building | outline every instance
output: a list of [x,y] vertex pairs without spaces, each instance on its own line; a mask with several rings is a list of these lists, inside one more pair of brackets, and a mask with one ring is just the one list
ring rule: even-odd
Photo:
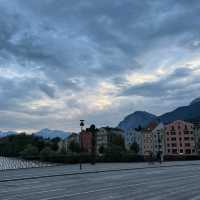
[[142,130],[143,138],[143,146],[144,150],[143,148],[144,156],[146,156],[147,157],[153,155],[154,149],[153,137],[153,133],[152,131],[157,127],[157,123],[153,122],[151,123],[150,123],[147,127]]
[[92,152],[92,147],[93,149],[92,142],[93,136],[91,132],[90,133],[89,129],[85,129],[87,130],[83,130],[80,134],[80,143],[81,151],[82,151],[90,153]]
[[152,132],[153,134],[153,153],[156,158],[159,154],[160,155],[162,160],[163,160],[163,156],[165,153],[165,128],[163,123],[159,123],[153,130]]
[[139,155],[143,155],[143,138],[142,129],[138,129],[132,128],[133,129],[129,129],[126,133],[125,135],[125,139],[126,149],[130,150],[131,146],[133,143],[137,143],[138,147],[139,147],[139,151],[138,153]]
[[119,128],[103,127],[99,129],[98,129],[96,137],[96,149],[98,154],[101,154],[103,150],[109,147],[110,146],[111,146],[114,136],[117,135],[123,136],[124,134],[123,130],[119,129]]
[[200,154],[200,121],[198,122],[193,122],[194,130],[195,145],[195,149],[198,154]]
[[192,155],[196,154],[194,136],[193,129],[194,125],[191,123],[179,120],[177,120],[165,126],[165,136],[166,150],[166,154],[169,155]]
[[64,151],[68,152],[70,151],[69,148],[70,143],[74,142],[79,144],[79,135],[75,133],[72,133],[67,139],[59,141],[58,145],[59,147],[59,151]]

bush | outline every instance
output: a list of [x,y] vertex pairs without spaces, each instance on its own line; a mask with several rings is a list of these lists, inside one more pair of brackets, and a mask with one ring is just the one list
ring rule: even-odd
[[27,145],[25,149],[21,152],[20,151],[20,156],[24,159],[37,159],[39,154],[38,148],[30,144],[28,145]]

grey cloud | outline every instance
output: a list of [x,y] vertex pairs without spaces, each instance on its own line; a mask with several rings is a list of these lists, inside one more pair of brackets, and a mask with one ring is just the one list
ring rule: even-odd
[[[185,93],[185,91],[183,88],[191,86],[198,83],[197,81],[192,75],[194,72],[194,70],[187,68],[183,67],[177,69],[172,73],[171,74],[156,81],[148,82],[132,86],[130,86],[123,91],[122,91],[120,95],[123,96],[129,96],[133,95],[147,97],[159,97],[159,98],[163,97],[167,98],[167,96],[173,96],[177,97],[180,96],[180,93]],[[192,78],[192,80],[189,79]]]
[[[15,0],[11,1],[0,0],[0,69],[17,69],[19,66],[29,73],[32,69],[35,73],[33,78],[18,79],[14,78],[6,79],[2,77],[0,81],[0,109],[6,112],[11,111],[24,115],[29,115],[27,123],[36,125],[36,121],[29,118],[31,113],[36,116],[49,114],[55,112],[47,106],[33,110],[23,105],[35,100],[41,100],[44,95],[54,99],[66,94],[77,99],[81,99],[80,93],[91,89],[94,91],[100,81],[107,81],[121,89],[125,88],[121,95],[128,97],[132,95],[138,95],[145,99],[156,97],[165,97],[172,101],[180,96],[186,98],[185,93],[192,95],[199,89],[199,83],[193,72],[184,67],[176,70],[167,77],[162,77],[157,81],[127,87],[128,83],[125,77],[134,70],[143,69],[147,67],[140,64],[148,53],[172,47],[180,49],[180,56],[185,49],[188,54],[199,53],[198,43],[200,39],[199,22],[199,12],[200,6],[198,0],[168,0],[164,1],[158,0],[153,1],[127,0],[122,1],[100,0],[80,0],[74,1],[58,0]],[[78,109],[83,106],[80,101],[68,101],[66,106]],[[88,119],[93,119],[96,115],[97,123],[100,119],[101,114],[97,113],[93,117],[88,115]],[[131,103],[120,109],[120,112],[129,110]],[[110,108],[104,113],[112,113]],[[176,60],[178,56],[170,54]],[[156,58],[161,55],[151,55]],[[109,119],[113,117],[108,114]],[[156,63],[154,68],[158,67]],[[164,58],[160,57],[160,61]]]
[[46,84],[39,84],[39,88],[48,96],[51,98],[54,98],[55,96],[55,89],[52,87]]

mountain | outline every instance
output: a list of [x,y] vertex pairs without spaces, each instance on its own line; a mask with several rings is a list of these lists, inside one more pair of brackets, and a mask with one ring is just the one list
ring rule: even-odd
[[164,114],[158,117],[152,114],[142,111],[138,111],[134,113],[129,115],[121,122],[120,122],[118,126],[126,132],[128,129],[132,128],[136,128],[140,125],[143,127],[147,126],[150,122],[155,121],[160,121],[166,124],[172,122],[176,120],[195,121],[200,121],[200,98],[198,98],[194,100],[187,106],[179,107],[176,109],[170,112]]
[[138,126],[144,127],[148,125],[149,123],[153,121],[157,121],[157,117],[154,115],[150,113],[143,111],[137,111],[132,114],[128,115],[124,120],[119,123],[118,127],[125,131],[125,132],[131,128],[138,128]]
[[66,132],[62,131],[56,130],[43,129],[40,131],[32,134],[39,137],[42,137],[46,139],[52,139],[58,137],[62,139],[64,139],[68,138],[71,133]]
[[189,104],[192,105],[200,102],[200,97],[195,99]]
[[17,133],[13,131],[5,131],[7,132],[0,131],[0,138],[5,137],[11,135],[16,135]]
[[192,121],[190,120],[199,121],[200,119],[200,101],[194,100],[190,105],[182,107],[180,107],[171,112],[169,112],[158,117],[164,124],[169,123],[175,120],[179,120]]

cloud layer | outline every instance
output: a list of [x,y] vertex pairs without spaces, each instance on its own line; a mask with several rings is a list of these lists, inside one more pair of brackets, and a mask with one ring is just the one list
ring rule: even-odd
[[99,126],[104,125],[116,125],[127,113],[140,109],[160,114],[174,108],[179,105],[183,105],[190,102],[195,97],[199,96],[200,83],[198,78],[200,74],[200,39],[199,20],[200,5],[198,0],[189,1],[185,0],[176,1],[170,0],[163,1],[159,0],[152,1],[128,0],[121,1],[97,0],[73,1],[57,0],[15,0],[11,1],[0,0],[0,124],[0,128],[5,129],[30,130],[39,129],[45,127],[78,131],[79,119],[86,119],[88,124],[95,123]]

